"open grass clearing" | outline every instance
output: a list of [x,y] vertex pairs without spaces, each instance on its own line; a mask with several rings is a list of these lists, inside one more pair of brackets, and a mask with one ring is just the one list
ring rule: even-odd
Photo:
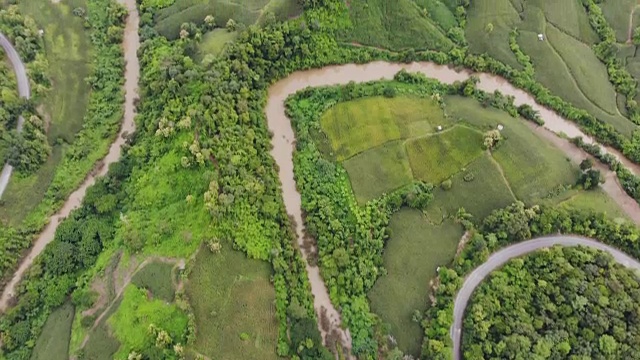
[[[630,16],[634,8],[640,4],[637,0],[617,0],[613,1],[605,1],[599,4],[602,10],[603,14],[607,21],[615,31],[617,41],[623,43],[627,42],[628,36],[629,24]],[[636,10],[633,17],[632,29],[640,24],[640,12]]]
[[427,182],[438,184],[450,177],[482,154],[483,138],[482,134],[475,130],[462,126],[458,126],[439,134],[409,140],[406,145],[407,152],[413,173],[415,178]]
[[84,358],[88,360],[112,360],[115,354],[122,345],[114,335],[112,330],[107,320],[114,314],[121,304],[123,298],[119,297],[104,316],[96,327],[96,328],[90,331],[88,340],[83,348]]
[[[231,243],[224,241],[220,253],[214,254],[203,246],[197,254],[188,280],[184,286],[194,312],[197,334],[193,348],[198,352],[215,359],[224,360],[247,359],[278,359],[275,351],[277,340],[277,322],[275,316],[275,291],[269,281],[271,273],[270,265],[266,262],[249,259],[241,252],[233,250]],[[249,339],[244,341],[239,337],[243,333],[249,334]]]
[[294,0],[243,0],[239,1],[217,0],[178,0],[171,5],[159,11],[155,19],[156,23],[155,28],[160,34],[170,39],[178,38],[181,24],[187,22],[202,24],[206,15],[213,15],[217,26],[224,27],[229,19],[248,26],[260,22],[263,15],[269,12],[273,13],[278,20],[285,20],[301,13],[302,9],[298,1]]
[[[470,5],[467,11],[467,17],[468,21],[465,30],[470,52],[478,54],[486,53],[498,60],[517,69],[522,68],[509,46],[509,32],[521,22],[520,17],[518,12],[510,0],[475,0],[470,2]],[[493,30],[489,31],[492,26]]]
[[523,2],[526,7],[537,7],[541,9],[548,23],[552,24],[566,34],[588,45],[592,45],[600,40],[590,24],[588,16],[580,0],[528,0]]
[[407,96],[401,96],[393,98],[375,97],[366,98],[340,103],[329,109],[320,120],[321,128],[328,137],[335,156],[339,162],[365,150],[381,145],[389,141],[420,136],[435,132],[438,125],[446,126],[451,122],[444,118],[443,112],[434,100]]
[[[447,12],[446,8],[436,4],[432,8],[432,12],[424,13],[421,7],[412,0],[398,0],[394,1],[380,0],[350,0],[348,8],[352,24],[352,28],[342,33],[339,38],[346,42],[354,42],[369,46],[380,47],[396,51],[411,48],[418,50],[424,50],[429,49],[446,51],[452,48],[452,42],[447,38],[443,29],[451,25],[451,16]],[[442,29],[438,24],[438,20],[443,22]],[[433,19],[428,14],[437,18]],[[423,6],[426,1],[422,1]]]
[[394,190],[412,182],[413,177],[407,156],[405,151],[405,147],[403,141],[393,141],[375,148],[367,150],[343,162],[343,167],[347,170],[353,191],[359,204],[363,204],[382,195],[384,193],[389,193]]
[[543,198],[560,185],[566,184],[573,185],[577,178],[577,169],[572,166],[561,151],[545,140],[537,136],[523,119],[510,117],[507,113],[494,109],[482,107],[476,100],[459,97],[446,97],[447,109],[455,109],[450,113],[453,117],[482,128],[494,128],[499,124],[505,126],[501,132],[504,139],[492,155],[503,170],[506,179],[517,197],[529,204],[533,204],[537,200]]
[[69,346],[71,333],[71,329],[74,318],[74,307],[69,301],[51,312],[36,343],[31,355],[31,360],[65,360],[69,359]]
[[566,200],[560,203],[561,206],[571,208],[596,212],[603,212],[612,218],[619,219],[629,220],[624,212],[613,199],[608,196],[602,189],[597,189],[592,191],[578,191]]
[[371,303],[372,311],[381,317],[383,321],[390,324],[390,333],[397,339],[399,348],[408,353],[418,357],[424,334],[420,326],[411,320],[414,310],[425,311],[429,303],[428,294],[430,280],[436,276],[437,267],[449,264],[453,260],[459,240],[463,233],[462,227],[448,220],[440,225],[431,225],[420,211],[408,209],[402,209],[391,217],[390,225],[391,235],[384,252],[384,265],[389,274],[378,279],[368,295]]
[[[499,167],[488,154],[484,154],[466,167],[465,171],[460,172],[452,177],[452,189],[444,191],[439,187],[435,190],[433,203],[427,208],[427,214],[430,220],[435,223],[441,222],[444,217],[453,216],[459,208],[463,208],[474,216],[474,220],[480,221],[495,209],[502,208],[512,203],[516,200],[512,194],[508,184],[502,175]],[[464,175],[473,174],[473,181],[464,181]]]
[[198,53],[197,57],[200,61],[206,54],[219,55],[222,53],[225,47],[228,43],[232,42],[237,38],[238,34],[237,32],[231,32],[226,29],[218,28],[206,33],[203,37],[198,47]]
[[152,298],[158,298],[167,302],[171,302],[174,300],[175,290],[173,283],[173,264],[162,262],[151,262],[138,271],[132,278],[131,282],[138,287],[146,289],[151,292]]

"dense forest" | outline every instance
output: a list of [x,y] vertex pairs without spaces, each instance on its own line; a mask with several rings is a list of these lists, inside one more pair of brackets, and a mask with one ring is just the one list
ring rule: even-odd
[[618,264],[607,253],[586,248],[570,248],[554,247],[511,261],[501,269],[495,272],[476,289],[466,313],[463,334],[464,359],[515,359],[519,358],[538,359],[640,359],[640,285],[634,273]]

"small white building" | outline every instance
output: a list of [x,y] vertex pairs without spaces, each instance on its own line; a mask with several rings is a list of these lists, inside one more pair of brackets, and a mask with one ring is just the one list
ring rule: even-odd
[[540,34],[542,33],[538,34],[538,37],[539,41],[543,41],[544,39],[544,34]]
[[499,124],[497,127],[498,130],[501,131],[505,128],[504,127],[503,125]]
[[438,125],[440,126],[437,126],[437,130],[440,131],[442,131],[442,126]]
[[44,35],[44,31],[45,30],[41,29],[38,31],[39,35],[39,36],[43,36]]

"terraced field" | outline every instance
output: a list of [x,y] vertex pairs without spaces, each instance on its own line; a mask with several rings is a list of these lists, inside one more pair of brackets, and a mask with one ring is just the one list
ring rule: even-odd
[[[470,46],[470,50],[475,53],[485,53],[515,68],[522,68],[509,46],[509,32],[517,28],[519,32],[517,42],[524,53],[530,56],[535,69],[535,79],[555,94],[612,125],[621,133],[630,136],[636,126],[620,112],[619,100],[614,88],[609,80],[606,68],[596,56],[591,46],[597,42],[598,38],[591,26],[586,12],[579,0],[556,1],[552,0],[481,0],[471,2],[466,33]],[[538,40],[538,34],[543,34],[544,40]],[[609,11],[614,18],[613,12]]]

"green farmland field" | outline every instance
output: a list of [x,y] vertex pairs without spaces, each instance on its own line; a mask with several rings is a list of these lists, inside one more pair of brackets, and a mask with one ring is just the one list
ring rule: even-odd
[[449,264],[455,254],[457,245],[463,233],[461,226],[449,220],[440,225],[431,225],[419,211],[406,209],[402,209],[392,217],[390,224],[391,237],[386,246],[384,254],[384,265],[389,274],[379,278],[368,294],[372,310],[381,317],[383,321],[390,324],[391,333],[395,336],[400,349],[415,356],[419,355],[423,333],[419,325],[411,320],[414,310],[425,311],[429,300],[427,295],[429,281],[436,276],[437,267]]
[[[640,3],[636,0],[617,0],[615,1],[605,1],[599,4],[606,19],[615,31],[617,41],[624,44],[628,39],[628,35],[630,16],[634,8],[640,7]],[[633,14],[634,14],[632,22],[632,29],[640,25],[640,11],[636,10]]]
[[[275,315],[275,290],[269,282],[271,271],[268,263],[249,259],[243,253],[233,250],[230,242],[222,242],[222,251],[218,254],[213,254],[204,246],[198,253],[185,288],[193,309],[198,332],[193,346],[195,350],[212,358],[223,360],[244,359],[258,359],[273,360],[278,359],[276,354],[277,326]],[[247,332],[249,340],[241,340],[240,335]]]
[[398,0],[394,1],[380,0],[349,0],[348,9],[352,24],[352,28],[344,32],[341,36],[342,40],[349,43],[353,42],[365,45],[394,50],[400,50],[411,48],[422,50],[430,49],[448,51],[452,46],[452,42],[446,36],[446,31],[455,21],[453,15],[447,7],[434,1],[422,0],[421,3],[430,2],[432,11],[428,12],[430,16],[425,16],[421,6],[412,0]]
[[71,328],[74,317],[74,306],[68,302],[63,305],[52,312],[48,318],[37,341],[32,353],[31,360],[65,360],[69,359],[69,347],[71,332]]
[[243,0],[234,2],[223,0],[177,0],[171,5],[159,11],[155,19],[156,23],[155,28],[162,35],[170,39],[174,39],[178,37],[181,25],[186,22],[201,24],[207,15],[214,15],[217,27],[225,27],[229,18],[248,26],[260,21],[262,16],[267,12],[273,13],[277,19],[284,20],[300,13],[301,9],[298,1],[294,0]]
[[358,203],[363,204],[370,200],[377,198],[383,193],[388,193],[412,182],[413,178],[410,165],[407,157],[405,147],[403,141],[393,141],[372,149],[367,150],[345,161],[343,165],[350,175],[351,184],[357,199]]
[[175,291],[172,280],[173,276],[173,265],[171,264],[159,262],[153,262],[148,264],[134,275],[131,282],[138,287],[148,289],[151,293],[153,297],[159,298],[167,302],[172,302],[174,299]]
[[456,126],[450,130],[446,131],[441,134],[413,139],[407,142],[407,151],[412,170],[415,178],[427,182],[438,184],[456,173],[465,166],[481,155],[483,138],[481,132],[461,126]]
[[322,129],[328,136],[334,153],[339,161],[346,159],[367,149],[381,145],[389,141],[419,136],[435,132],[437,126],[448,124],[441,109],[435,101],[404,96],[389,99],[382,97],[365,98],[338,104],[327,111],[320,121]]

